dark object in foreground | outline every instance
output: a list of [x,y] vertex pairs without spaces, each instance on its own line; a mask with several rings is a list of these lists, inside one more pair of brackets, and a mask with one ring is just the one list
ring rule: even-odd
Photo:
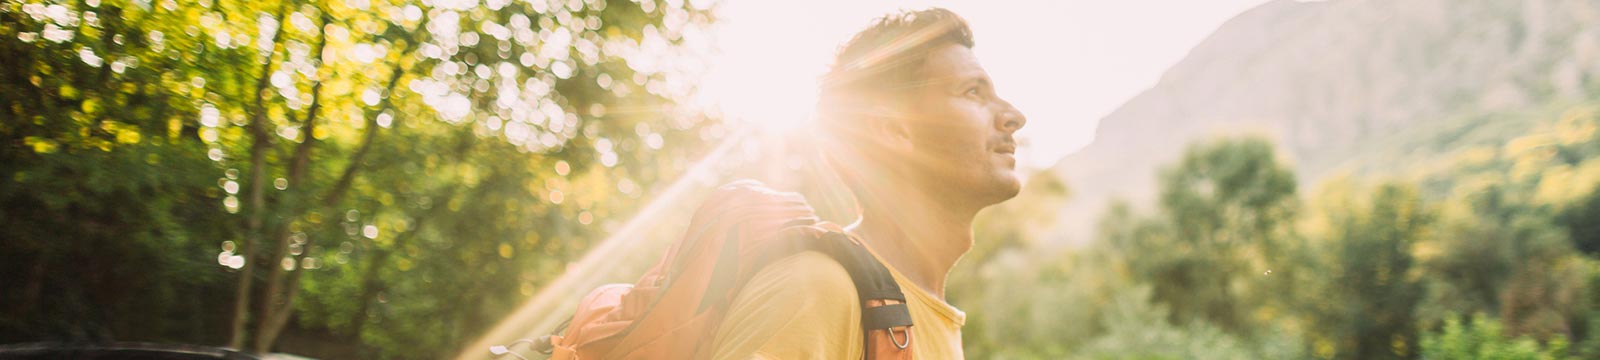
[[263,358],[252,355],[227,349],[197,345],[121,342],[119,343],[33,343],[0,345],[0,360],[45,359],[165,360],[258,360]]

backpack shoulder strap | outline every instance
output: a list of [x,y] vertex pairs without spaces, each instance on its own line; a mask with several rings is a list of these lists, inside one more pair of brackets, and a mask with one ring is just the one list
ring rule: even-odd
[[818,251],[840,263],[852,279],[862,307],[861,322],[865,335],[864,348],[867,359],[911,359],[911,337],[909,328],[913,325],[903,292],[890,272],[866,247],[834,225],[826,223],[804,225],[803,235],[791,237],[785,241],[770,244],[757,258],[756,264],[771,263],[779,258],[805,251]]
[[865,336],[864,351],[867,360],[902,359],[912,359],[910,328],[913,324],[906,303],[906,299],[898,284],[886,267],[862,245],[841,232],[829,232],[823,236],[827,241],[822,242],[828,246],[840,248],[829,254],[844,267],[853,280],[862,304],[861,320]]
[[740,181],[720,188],[695,214],[690,223],[690,229],[634,286],[606,287],[595,291],[581,302],[567,335],[541,339],[542,349],[554,350],[568,359],[692,359],[709,357],[708,333],[718,327],[727,306],[750,276],[769,263],[805,251],[819,251],[844,266],[858,293],[867,359],[910,359],[910,318],[903,293],[888,269],[861,244],[836,225],[820,221],[801,195],[774,191],[752,181]]

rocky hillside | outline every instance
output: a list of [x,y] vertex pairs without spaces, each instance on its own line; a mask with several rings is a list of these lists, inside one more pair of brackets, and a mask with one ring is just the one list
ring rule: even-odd
[[1395,137],[1438,136],[1437,131],[1470,131],[1448,123],[1473,114],[1511,111],[1561,101],[1589,98],[1600,92],[1600,3],[1592,0],[1340,0],[1317,2],[1277,0],[1252,9],[1229,21],[1165,73],[1157,85],[1132,99],[1100,122],[1094,144],[1060,161],[1055,168],[1073,189],[1074,197],[1062,212],[1061,231],[1053,243],[1081,243],[1090,238],[1097,217],[1110,199],[1125,198],[1136,204],[1148,204],[1154,195],[1156,168],[1175,159],[1189,142],[1213,136],[1246,133],[1274,138],[1297,169],[1305,189],[1331,173],[1393,170],[1406,167],[1369,154],[1401,154],[1422,150],[1404,148],[1415,141],[1397,141]]

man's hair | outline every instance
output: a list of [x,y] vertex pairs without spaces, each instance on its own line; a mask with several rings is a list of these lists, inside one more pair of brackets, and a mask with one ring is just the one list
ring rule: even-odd
[[925,76],[921,71],[926,58],[932,49],[947,44],[957,44],[970,48],[974,46],[972,32],[965,20],[955,13],[943,8],[930,8],[917,11],[904,11],[879,18],[841,47],[828,74],[820,82],[817,115],[824,131],[838,136],[841,131],[849,131],[850,123],[877,104],[887,101],[903,101],[902,96],[922,83]]

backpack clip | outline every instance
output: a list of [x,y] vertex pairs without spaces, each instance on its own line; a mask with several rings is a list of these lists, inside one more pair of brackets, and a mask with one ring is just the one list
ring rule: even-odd
[[895,337],[895,328],[891,327],[891,328],[886,329],[891,341],[897,348],[901,349],[905,349],[909,346],[911,334],[909,333],[909,329],[903,331],[905,335],[905,340],[906,341],[902,342]]

